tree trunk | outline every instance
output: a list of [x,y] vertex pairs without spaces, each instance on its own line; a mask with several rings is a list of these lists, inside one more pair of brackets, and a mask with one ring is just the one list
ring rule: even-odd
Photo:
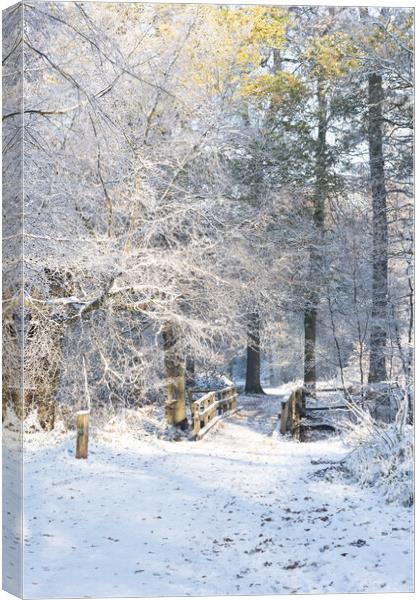
[[388,304],[387,300],[388,280],[388,233],[386,196],[384,168],[382,124],[382,110],[383,94],[382,77],[375,73],[368,75],[368,99],[369,105],[368,124],[369,159],[372,196],[373,262],[372,285],[372,318],[370,340],[370,360],[368,381],[372,383],[386,380],[386,359],[385,355],[387,338],[387,314]]
[[264,393],[260,381],[260,364],[261,360],[260,353],[260,320],[258,312],[253,312],[248,315],[248,336],[247,355],[246,378],[245,393],[262,394]]
[[327,101],[323,81],[319,77],[317,87],[318,111],[318,131],[315,164],[315,181],[313,221],[315,226],[315,234],[310,253],[310,277],[312,288],[307,299],[304,314],[304,382],[306,387],[316,387],[316,348],[317,326],[317,316],[319,301],[320,276],[322,271],[322,256],[321,249],[325,217],[325,202],[327,194],[327,154],[326,150],[327,116]]
[[413,351],[413,342],[412,338],[413,334],[414,318],[414,286],[411,277],[408,277],[409,291],[409,319],[408,338],[407,361],[407,380],[408,384],[407,389],[408,399],[409,419],[412,424],[413,421],[413,358],[414,360]]
[[272,350],[270,354],[269,371],[269,379],[270,387],[274,387],[275,385],[275,380],[276,382],[274,363],[275,359]]
[[195,382],[195,362],[194,357],[191,356],[187,356],[186,361],[185,367],[186,373],[186,385],[189,387],[193,387]]
[[304,314],[304,381],[305,387],[314,388],[316,383],[316,363],[315,358],[316,340],[317,306],[310,305],[308,300]]
[[179,340],[179,334],[176,327],[173,323],[167,323],[162,332],[163,340],[164,360],[166,375],[167,391],[166,414],[168,424],[175,425],[183,429],[188,426],[188,422],[186,414],[185,385],[185,374],[184,361],[180,347]]

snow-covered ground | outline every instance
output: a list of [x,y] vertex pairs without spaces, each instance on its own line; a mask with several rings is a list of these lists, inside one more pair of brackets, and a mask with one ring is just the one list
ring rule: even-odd
[[28,598],[52,597],[259,594],[413,591],[412,509],[386,504],[378,493],[351,484],[344,479],[312,476],[330,461],[340,460],[348,450],[338,438],[299,444],[278,435],[279,396],[271,395],[263,399],[241,398],[242,411],[217,425],[201,442],[168,441],[119,427],[91,434],[89,460],[74,459],[74,433],[26,443],[25,457],[25,486],[24,595]]

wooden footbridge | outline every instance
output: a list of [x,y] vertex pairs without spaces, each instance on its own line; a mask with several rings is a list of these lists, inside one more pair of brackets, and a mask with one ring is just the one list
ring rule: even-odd
[[[310,389],[300,386],[292,391],[288,400],[281,402],[281,411],[279,415],[280,423],[280,433],[284,435],[290,432],[293,438],[298,441],[304,441],[308,439],[309,431],[320,430],[328,432],[335,432],[333,425],[316,417],[320,411],[349,410],[349,404],[321,406],[313,405],[307,407],[307,398],[317,400],[316,393],[336,393],[345,391],[341,388]],[[193,438],[197,440],[202,439],[210,429],[222,419],[235,413],[238,409],[238,390],[232,385],[219,391],[199,390],[190,389],[188,393],[193,424]],[[205,394],[196,399],[193,397],[201,393]]]
[[344,392],[344,388],[339,388],[309,389],[301,386],[292,391],[288,400],[281,403],[280,424],[280,433],[284,435],[289,431],[293,438],[298,441],[306,441],[309,431],[320,430],[334,432],[336,428],[331,424],[316,418],[318,411],[326,411],[330,412],[335,410],[348,411],[351,409],[348,401],[347,404],[334,404],[326,406],[307,406],[307,398],[317,399],[316,394],[320,394]]
[[[280,423],[280,433],[284,435],[290,432],[294,440],[305,441],[310,430],[321,429],[328,431],[334,431],[334,425],[317,421],[311,417],[316,411],[349,410],[349,403],[342,405],[316,406],[307,406],[307,398],[317,399],[315,393],[340,392],[345,391],[338,388],[312,390],[302,386],[296,388],[292,391],[288,400],[281,402]],[[214,426],[224,418],[232,415],[239,410],[238,403],[239,394],[234,384],[219,390],[199,390],[191,388],[187,391],[193,425],[192,436],[194,440],[201,440],[210,430]],[[88,454],[89,420],[89,410],[76,412],[77,430],[77,441],[76,458],[87,458]]]

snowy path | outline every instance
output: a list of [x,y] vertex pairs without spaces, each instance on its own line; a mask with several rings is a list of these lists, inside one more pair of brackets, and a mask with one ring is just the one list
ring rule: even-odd
[[343,482],[312,478],[311,474],[323,466],[310,461],[340,458],[346,450],[337,439],[300,444],[279,438],[276,432],[279,398],[272,396],[258,402],[245,400],[244,410],[217,426],[200,442],[167,442],[155,439],[148,441],[118,436],[92,440],[89,461],[77,461],[73,458],[74,440],[70,438],[56,448],[27,451],[25,469],[26,493],[25,516],[25,597],[195,595],[347,592],[412,591],[412,515],[410,509],[384,505],[381,498],[371,492]]

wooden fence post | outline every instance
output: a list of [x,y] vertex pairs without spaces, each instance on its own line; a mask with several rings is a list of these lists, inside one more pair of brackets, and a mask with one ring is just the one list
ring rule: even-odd
[[209,400],[207,395],[206,395],[203,402],[204,413],[204,426],[206,426],[207,425],[209,420],[209,416],[207,412],[206,413],[209,404]]
[[292,435],[294,439],[300,441],[300,415],[301,393],[301,389],[297,389],[293,394],[291,401],[291,411],[292,431]]
[[217,413],[218,415],[222,415],[224,412],[223,393],[223,391],[216,392],[216,399],[218,403],[217,406]]
[[80,411],[76,413],[76,426],[77,432],[76,455],[77,460],[78,459],[82,458],[87,460],[88,454],[88,449],[89,427],[89,411]]
[[193,414],[193,434],[197,436],[200,431],[201,426],[200,419],[199,410],[198,406],[194,403],[192,406]]
[[217,417],[218,413],[218,409],[217,396],[216,392],[213,392],[212,399],[213,405],[212,418],[213,418]]

